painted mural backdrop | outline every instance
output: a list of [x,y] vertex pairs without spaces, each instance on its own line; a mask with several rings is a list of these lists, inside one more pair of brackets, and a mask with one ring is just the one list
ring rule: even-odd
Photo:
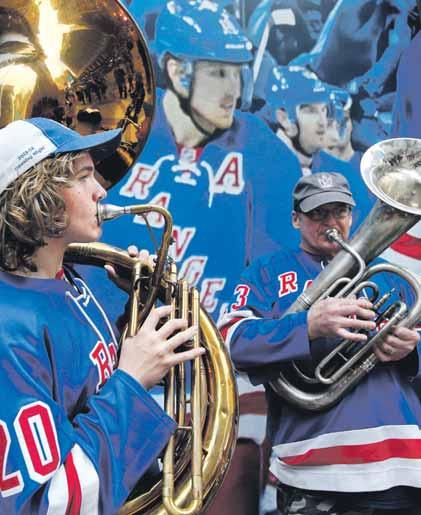
[[[148,39],[157,75],[157,105],[154,123],[146,147],[134,167],[109,194],[108,201],[118,204],[156,203],[170,209],[174,219],[172,254],[182,276],[200,287],[202,303],[217,321],[232,296],[240,272],[253,258],[284,246],[296,245],[298,237],[290,222],[292,188],[301,175],[319,171],[337,171],[347,176],[358,203],[354,216],[354,228],[366,216],[374,201],[360,178],[359,164],[362,153],[375,142],[396,135],[421,136],[414,119],[419,83],[407,79],[412,70],[414,47],[418,40],[419,17],[415,0],[170,0],[134,0],[125,2]],[[149,247],[149,230],[159,231],[164,223],[160,216],[150,216],[146,223],[143,218],[121,219],[105,227],[104,240],[122,247],[133,241]],[[387,258],[421,272],[421,230],[420,223],[384,254]],[[114,79],[121,98],[139,97],[128,48],[121,56],[121,72]],[[143,116],[152,108],[147,101],[138,102],[130,112],[131,120],[141,128]]]

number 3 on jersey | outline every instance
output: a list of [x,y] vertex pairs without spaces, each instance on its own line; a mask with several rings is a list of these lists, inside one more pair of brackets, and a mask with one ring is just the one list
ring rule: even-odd
[[241,284],[236,287],[234,291],[234,295],[236,295],[236,302],[231,305],[231,309],[233,310],[237,310],[245,306],[247,302],[248,295],[250,291],[250,287],[249,286],[244,284]]

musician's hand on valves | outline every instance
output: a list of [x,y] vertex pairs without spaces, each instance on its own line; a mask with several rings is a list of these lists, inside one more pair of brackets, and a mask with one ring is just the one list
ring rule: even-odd
[[[119,288],[130,294],[131,282],[130,278],[125,278],[120,276],[114,266],[110,264],[105,264],[104,268],[107,272],[109,279],[113,281]],[[139,251],[135,245],[130,245],[127,249],[127,254],[131,257],[137,258],[141,260],[146,264],[153,270],[155,263],[153,255],[150,255],[148,251],[143,249]]]
[[368,339],[365,333],[376,328],[374,321],[375,313],[372,309],[372,303],[364,298],[353,298],[328,298],[315,302],[310,309],[308,313],[307,323],[309,339],[312,340],[319,337],[348,339],[357,342],[364,342]]
[[391,333],[387,335],[383,341],[378,345],[375,346],[374,351],[375,355],[383,362],[399,361],[405,357],[413,351],[420,341],[420,337],[418,333],[415,329],[410,329],[403,327],[394,327]]
[[197,327],[193,326],[186,329],[188,323],[183,319],[166,320],[161,326],[161,321],[169,316],[171,310],[171,306],[163,306],[152,309],[139,331],[134,337],[126,338],[122,345],[118,368],[124,371],[139,381],[148,390],[155,385],[166,375],[170,368],[180,363],[191,360],[204,354],[206,350],[202,347],[175,352],[181,345],[190,341],[198,331]]

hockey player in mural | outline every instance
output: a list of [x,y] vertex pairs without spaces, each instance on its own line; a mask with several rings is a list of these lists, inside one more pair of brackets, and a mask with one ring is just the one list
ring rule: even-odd
[[[276,250],[287,235],[278,229],[280,220],[288,217],[289,206],[283,203],[284,191],[290,191],[300,170],[297,158],[255,115],[236,111],[237,104],[246,102],[250,84],[251,43],[244,35],[235,19],[212,2],[173,2],[168,3],[156,20],[154,49],[167,82],[166,90],[158,90],[156,116],[148,142],[139,160],[125,179],[109,193],[109,201],[120,205],[139,203],[154,203],[169,209],[174,221],[172,256],[179,268],[180,275],[201,288],[201,304],[217,319],[232,291],[240,267],[262,252]],[[135,218],[128,228],[126,220],[116,221],[104,229],[104,239],[123,248],[129,230],[140,242],[147,239],[144,219]],[[158,217],[148,217],[149,225],[159,229],[163,221]]]
[[[354,227],[358,226],[367,214],[373,202],[359,174],[349,162],[331,155],[325,151],[328,141],[328,127],[333,125],[338,135],[342,129],[343,119],[345,115],[343,106],[339,105],[339,96],[346,96],[346,92],[340,90],[320,81],[314,73],[304,68],[296,66],[280,66],[273,69],[267,80],[265,91],[266,105],[260,110],[259,115],[265,120],[275,133],[298,157],[301,165],[303,176],[320,171],[334,171],[342,173],[351,183],[356,196],[360,204],[354,212]],[[331,133],[334,128],[330,127]]]

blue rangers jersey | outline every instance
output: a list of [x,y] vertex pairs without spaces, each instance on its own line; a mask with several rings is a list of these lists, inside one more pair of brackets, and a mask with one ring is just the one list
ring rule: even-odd
[[2,366],[0,386],[3,393],[0,418],[0,475],[0,514],[115,514],[145,470],[153,463],[174,429],[175,424],[136,380],[121,370],[115,370],[118,347],[111,324],[86,284],[81,279],[74,279],[75,287],[64,280],[28,278],[0,272],[0,301],[2,316],[0,327],[0,358]]
[[[421,487],[421,404],[410,382],[410,377],[419,376],[419,353],[415,351],[396,364],[380,364],[339,403],[326,411],[317,413],[303,411],[284,402],[268,387],[266,391],[268,403],[268,432],[276,458],[271,467],[273,473],[281,482],[304,489],[343,492],[366,492],[386,490],[398,485]],[[332,346],[332,341],[320,338],[310,343],[307,333],[307,312],[291,314],[280,320],[281,315],[312,282],[325,264],[322,257],[298,250],[291,252],[282,251],[259,259],[244,272],[235,290],[235,295],[221,327],[236,368],[255,385],[266,384],[277,377],[282,363],[292,360],[319,360]],[[410,295],[398,279],[381,274],[375,280],[383,293],[395,287],[396,293],[407,299]]]
[[[285,240],[297,241],[297,233],[290,227],[291,193],[296,181],[301,176],[298,160],[271,132],[264,124],[253,115],[237,112],[232,128],[221,132],[200,148],[188,148],[177,145],[162,108],[162,90],[158,95],[157,112],[148,141],[139,159],[125,178],[108,193],[107,201],[117,205],[154,204],[167,208],[171,212],[174,224],[171,254],[179,269],[179,275],[200,288],[202,306],[216,319],[231,295],[239,270],[260,254],[277,250]],[[103,241],[125,249],[129,243],[136,243],[141,249],[150,246],[150,240],[143,217],[137,216],[132,218],[124,217],[104,225]],[[101,299],[114,315],[114,309],[106,284],[101,286]],[[150,215],[148,220],[152,228],[161,229],[164,221],[161,215]]]

